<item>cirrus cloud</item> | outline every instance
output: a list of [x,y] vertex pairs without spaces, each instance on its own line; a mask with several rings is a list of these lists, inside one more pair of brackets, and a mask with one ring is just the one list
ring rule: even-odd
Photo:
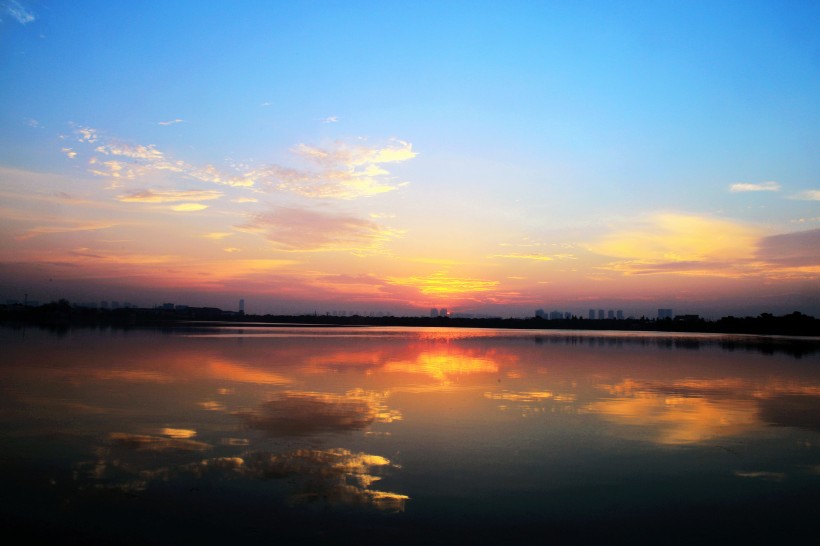
[[797,200],[816,201],[820,201],[820,190],[807,190],[794,195],[790,198]]
[[155,191],[151,189],[133,192],[119,196],[118,200],[122,202],[157,203],[163,203],[185,201],[195,201],[212,200],[217,199],[223,196],[223,192],[212,190],[179,190]]
[[265,233],[268,239],[280,249],[290,251],[347,251],[365,253],[377,251],[386,242],[401,234],[397,231],[389,229],[375,222],[344,214],[323,212],[295,208],[281,207],[265,213],[255,215],[250,222],[236,227],[241,231],[256,233]]
[[[197,165],[171,158],[153,144],[144,145],[122,142],[103,135],[93,127],[75,126],[76,141],[83,144],[93,144],[93,155],[87,160],[91,174],[117,179],[112,187],[118,187],[124,180],[135,180],[162,173],[214,184],[239,188],[260,188],[270,192],[283,192],[309,198],[322,198],[347,200],[375,195],[395,190],[406,184],[395,180],[384,165],[404,162],[417,156],[410,143],[395,138],[380,146],[336,142],[324,148],[299,143],[291,151],[299,159],[308,164],[308,168],[298,168],[274,164],[255,167],[232,164],[223,169],[212,164]],[[63,147],[63,153],[76,158],[77,151]],[[160,124],[175,123],[182,120],[174,120]]]
[[734,193],[743,192],[751,192],[770,191],[775,192],[780,190],[780,183],[773,181],[768,181],[760,183],[735,183],[730,186],[730,192]]

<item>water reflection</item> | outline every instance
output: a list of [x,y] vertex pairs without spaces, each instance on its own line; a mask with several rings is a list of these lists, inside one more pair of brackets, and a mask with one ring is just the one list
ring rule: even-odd
[[695,394],[644,388],[632,381],[627,381],[621,384],[612,386],[600,386],[604,390],[621,396],[590,403],[585,409],[602,417],[609,422],[626,427],[617,432],[663,444],[682,444],[700,442],[722,436],[738,435],[760,427],[756,402],[752,399],[724,399]]
[[371,485],[380,480],[379,472],[391,465],[389,460],[381,456],[362,453],[354,453],[345,449],[338,448],[326,450],[300,449],[281,454],[255,453],[250,455],[244,468],[247,474],[260,479],[273,479],[296,478],[294,485],[295,492],[290,497],[292,502],[303,503],[319,502],[333,504],[356,505],[365,505],[388,511],[403,511],[409,497],[401,494],[371,489]]
[[[570,529],[581,532],[593,524],[613,524],[612,513],[658,515],[657,510],[696,506],[707,497],[718,512],[730,510],[746,496],[767,508],[775,499],[801,514],[793,499],[820,500],[820,370],[809,341],[789,349],[786,340],[763,340],[756,351],[752,338],[567,333],[394,329],[199,330],[181,335],[143,331],[115,332],[81,331],[57,337],[44,332],[0,332],[5,358],[0,367],[0,464],[6,465],[0,485],[8,492],[0,516],[57,522],[70,505],[85,520],[104,527],[100,514],[114,495],[185,505],[193,500],[214,510],[236,504],[280,523],[303,511],[322,521],[336,513],[347,525],[354,514],[379,514],[378,529],[405,523],[419,529],[458,529],[469,520],[475,529]],[[238,514],[219,524],[235,530]]]
[[776,380],[761,383],[741,378],[696,379],[690,378],[671,381],[642,381],[629,378],[615,385],[597,385],[596,388],[612,396],[588,404],[584,409],[600,416],[609,422],[625,426],[619,433],[644,438],[662,444],[682,444],[700,442],[724,436],[736,436],[772,425],[799,427],[820,431],[820,420],[816,417],[820,408],[820,391],[817,386],[803,385]]
[[340,395],[311,392],[285,392],[280,394],[251,411],[240,411],[235,413],[250,427],[278,436],[308,435],[329,432],[351,431],[363,429],[376,422],[388,423],[401,418],[400,412],[389,410],[383,403],[384,396],[371,392],[356,390]]

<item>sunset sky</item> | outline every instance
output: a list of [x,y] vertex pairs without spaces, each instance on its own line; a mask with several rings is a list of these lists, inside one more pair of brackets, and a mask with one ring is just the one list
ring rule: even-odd
[[425,314],[434,306],[454,312],[529,317],[539,308],[585,314],[589,308],[623,309],[625,314],[655,316],[658,307],[710,316],[800,311],[820,317],[820,1],[456,2],[245,2],[0,0],[0,300],[128,301],[145,307],[165,302],[236,309],[242,297],[249,313],[334,312]]

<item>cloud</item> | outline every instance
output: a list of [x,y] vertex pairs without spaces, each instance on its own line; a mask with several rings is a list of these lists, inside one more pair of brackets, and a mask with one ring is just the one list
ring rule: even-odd
[[256,215],[251,222],[236,228],[244,231],[258,233],[266,233],[269,240],[282,250],[299,251],[314,251],[325,250],[363,252],[373,252],[385,243],[399,234],[372,221],[341,214],[334,214],[301,209],[281,207],[268,212]]
[[817,279],[820,271],[820,229],[764,237],[758,228],[730,221],[690,215],[662,214],[654,216],[627,229],[616,231],[589,247],[592,252],[621,259],[601,266],[601,268],[629,275],[650,275],[669,274],[706,277],[784,279]]
[[93,143],[97,142],[99,138],[96,129],[91,128],[87,127],[80,126],[75,130],[75,134],[79,135],[78,140],[79,142],[88,143]]
[[515,259],[535,261],[544,261],[542,262],[568,259],[575,259],[575,256],[571,254],[561,254],[549,255],[534,253],[510,253],[508,254],[498,254],[489,256],[489,258]]
[[164,158],[164,154],[155,148],[155,144],[146,146],[140,145],[112,144],[106,144],[97,147],[95,150],[106,155],[113,155],[122,156],[134,159],[156,160],[160,160]]
[[386,279],[392,284],[417,288],[421,293],[426,295],[449,296],[490,291],[496,288],[499,282],[461,277],[453,277],[444,272],[439,272],[426,276],[394,277]]
[[65,154],[68,158],[72,159],[76,158],[77,154],[78,153],[74,151],[70,148],[61,148],[61,152]]
[[245,187],[249,188],[255,185],[255,178],[251,172],[249,175],[226,175],[213,165],[207,165],[200,168],[189,166],[185,166],[185,174],[193,178],[203,181],[234,187]]
[[[409,160],[417,155],[409,143],[394,139],[382,146],[353,145],[337,142],[326,149],[299,143],[291,152],[312,167],[307,169],[289,167],[275,164],[252,168],[246,165],[229,165],[229,172],[212,164],[196,165],[170,158],[154,145],[128,144],[101,137],[97,129],[80,126],[74,130],[79,143],[95,144],[93,156],[89,158],[89,171],[95,175],[124,180],[132,180],[160,172],[177,173],[186,178],[230,187],[249,188],[260,186],[269,192],[285,192],[311,198],[351,199],[379,194],[395,190],[405,184],[395,180],[384,166]],[[251,198],[244,198],[241,202],[256,201]]]
[[139,165],[135,165],[125,162],[113,160],[100,162],[96,157],[92,157],[89,161],[89,165],[93,166],[88,170],[93,174],[100,176],[121,179],[128,179],[133,180],[143,175],[147,171],[144,167]]
[[774,181],[766,181],[768,182],[756,183],[735,183],[730,186],[730,191],[734,193],[742,192],[779,191],[781,187],[779,183]]
[[402,185],[394,182],[382,164],[402,162],[414,158],[417,154],[412,149],[412,144],[399,140],[392,140],[384,147],[352,146],[338,142],[328,149],[299,144],[292,150],[298,156],[319,168],[318,172],[271,166],[261,169],[249,174],[266,182],[269,188],[296,193],[304,196],[346,199],[375,195],[395,190]]
[[790,198],[797,200],[820,201],[820,190],[807,190],[800,193],[794,195]]
[[258,199],[254,198],[246,197],[241,197],[239,198],[233,199],[232,202],[239,203],[253,203],[258,202]]
[[0,5],[1,8],[21,24],[27,24],[33,22],[36,18],[33,12],[17,0],[4,0]]
[[234,234],[231,232],[213,232],[205,235],[203,235],[203,237],[214,240],[221,240]]
[[353,167],[403,161],[414,158],[418,153],[412,152],[412,144],[394,139],[385,147],[349,146],[344,143],[338,142],[330,149],[323,149],[302,144],[297,145],[293,150],[298,154],[316,163],[333,168],[340,166]]
[[794,268],[799,268],[820,273],[820,229],[771,236],[762,238],[758,243],[755,257],[771,266]]
[[324,123],[337,123],[340,119],[336,116],[330,116],[321,120],[323,124]]
[[594,253],[622,259],[609,264],[605,268],[629,274],[669,273],[722,275],[735,276],[739,273],[731,268],[732,264],[741,263],[752,257],[760,234],[758,229],[735,222],[702,216],[671,213],[663,213],[654,215],[627,228],[615,231],[588,247]]
[[111,223],[84,223],[86,224],[81,224],[65,226],[40,226],[29,229],[26,233],[18,237],[18,240],[25,240],[30,239],[39,235],[65,233],[85,231],[92,231],[110,228],[117,224]]
[[203,210],[208,208],[208,205],[201,204],[197,203],[184,203],[170,207],[171,210],[178,212],[194,212]]
[[165,121],[158,122],[159,125],[163,126],[167,126],[176,124],[184,122],[184,120],[179,118],[176,118],[176,119]]
[[143,190],[123,195],[118,196],[118,200],[122,202],[157,203],[164,203],[184,201],[195,201],[212,200],[217,199],[223,196],[222,192],[214,190],[171,190],[165,191]]

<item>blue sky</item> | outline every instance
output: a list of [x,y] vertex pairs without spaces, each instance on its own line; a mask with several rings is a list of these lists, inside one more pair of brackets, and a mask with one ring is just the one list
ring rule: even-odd
[[[0,3],[0,165],[4,198],[2,297],[27,290],[41,298],[94,296],[79,282],[93,270],[99,291],[146,301],[173,298],[227,306],[241,292],[264,311],[312,309],[325,303],[360,310],[413,310],[436,305],[471,312],[526,313],[541,306],[580,311],[588,306],[614,305],[639,313],[657,306],[754,313],[799,304],[820,313],[820,152],[820,5],[816,2],[227,2],[63,2],[7,0]],[[182,273],[162,277],[171,264],[184,264],[185,276],[210,276],[206,284],[185,282]],[[770,238],[785,236],[788,244],[775,251]]]

